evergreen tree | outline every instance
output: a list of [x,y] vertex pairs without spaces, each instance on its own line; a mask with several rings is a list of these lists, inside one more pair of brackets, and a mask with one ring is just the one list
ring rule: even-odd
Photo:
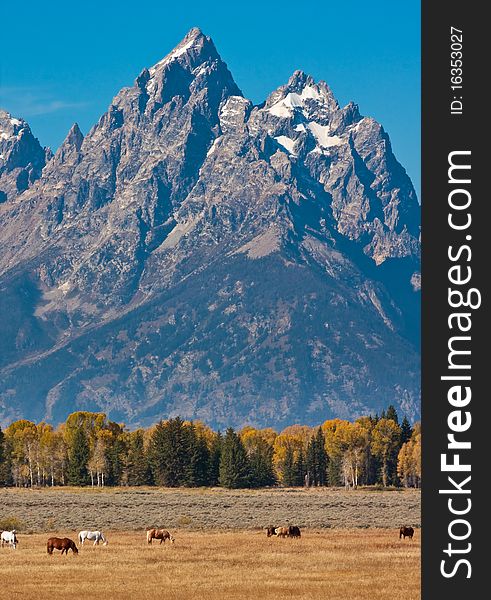
[[319,427],[316,434],[317,448],[318,476],[318,485],[326,486],[327,481],[327,476],[328,456],[325,447],[325,437],[321,427]]
[[380,419],[373,431],[372,436],[371,448],[372,454],[380,459],[382,483],[384,487],[397,484],[397,471],[394,472],[394,468],[397,469],[397,457],[400,446],[400,428],[393,420],[385,419]]
[[123,479],[123,475],[125,471],[125,464],[127,461],[127,454],[128,450],[123,435],[118,435],[112,436],[111,442],[108,446],[105,454],[108,467],[107,472],[107,478],[106,483],[110,485],[120,485]]
[[294,481],[294,485],[301,487],[305,485],[305,476],[306,472],[305,457],[304,452],[302,448],[300,448],[295,461],[294,468],[294,473],[295,477]]
[[223,439],[221,434],[222,433],[218,432],[213,438],[210,449],[209,465],[208,480],[210,486],[216,486],[219,484],[220,472],[220,462],[222,445]]
[[316,432],[311,438],[307,448],[306,463],[306,467],[309,483],[309,485],[322,486],[327,484],[327,477],[328,457],[325,448],[325,438],[321,427],[319,427]]
[[338,487],[341,483],[341,459],[338,455],[337,457],[330,457],[328,461],[327,470],[327,485],[334,487]]
[[170,487],[175,487],[187,484],[189,475],[190,453],[190,436],[186,426],[181,418],[177,417],[165,422],[161,421],[156,427],[152,435],[150,443],[150,462],[154,479],[158,485]]
[[413,430],[406,416],[405,415],[401,424],[401,445],[409,441],[411,438],[413,431]]
[[250,451],[248,456],[249,472],[249,482],[252,487],[262,487],[274,485],[276,482],[273,466],[273,447],[263,439],[258,439]]
[[393,420],[396,424],[399,424],[399,421],[397,412],[394,406],[393,405],[389,405],[386,412],[386,416],[385,418]]
[[186,479],[185,484],[189,486],[204,486],[209,485],[210,459],[210,452],[204,436],[197,435],[194,425],[187,426],[189,457],[189,464],[186,473]]
[[284,486],[289,487],[295,486],[297,482],[295,466],[294,453],[293,447],[290,445],[288,445],[285,450],[285,454],[282,467],[282,481]]
[[233,429],[229,428],[226,432],[223,442],[220,462],[219,475],[220,485],[229,488],[239,488],[248,487],[249,483],[249,471],[247,457],[245,449],[239,437]]
[[86,485],[88,482],[88,473],[87,466],[90,456],[89,444],[85,433],[82,427],[77,427],[74,432],[72,437],[71,444],[68,450],[68,458],[67,479],[69,485],[77,486]]
[[374,456],[372,453],[370,445],[366,448],[365,462],[362,477],[362,481],[364,485],[372,485],[376,484],[379,480],[381,470],[381,466],[378,457]]
[[[386,484],[384,485],[392,485],[396,486],[400,484],[400,481],[397,474],[397,464],[398,454],[402,445],[402,441],[400,440],[387,459],[385,466],[384,468],[382,464],[382,469],[385,468]],[[385,413],[385,419],[392,421],[399,426],[399,420],[397,412],[394,406],[391,403],[388,407]],[[382,483],[384,479],[384,475],[382,472]]]
[[130,433],[127,448],[127,458],[126,462],[127,480],[127,484],[131,486],[137,486],[146,485],[151,482],[151,475],[147,456],[145,451],[143,430],[138,430]]

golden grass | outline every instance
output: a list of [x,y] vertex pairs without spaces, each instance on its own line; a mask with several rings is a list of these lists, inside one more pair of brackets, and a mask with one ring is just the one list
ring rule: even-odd
[[[269,538],[262,531],[172,531],[176,538],[176,544],[146,544],[145,532],[105,532],[109,540],[108,547],[83,546],[78,555],[61,556],[59,552],[49,557],[46,552],[47,534],[19,535],[18,549],[0,548],[0,581],[9,597],[21,597],[25,600],[41,600],[49,598],[91,598],[108,600],[165,598],[170,600],[281,599],[345,600],[415,600],[420,598],[420,533],[417,529],[414,541],[400,541],[395,529],[333,529],[329,530],[305,530],[300,540]],[[68,532],[58,534],[76,539],[76,532]]]

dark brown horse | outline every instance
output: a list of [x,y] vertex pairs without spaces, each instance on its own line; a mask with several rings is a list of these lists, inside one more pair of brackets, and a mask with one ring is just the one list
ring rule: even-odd
[[400,540],[401,538],[405,539],[407,537],[412,540],[414,533],[414,529],[411,527],[404,526],[400,528],[399,535]]
[[267,536],[267,537],[276,536],[276,527],[270,526],[266,528]]
[[67,555],[70,548],[74,554],[78,554],[78,550],[74,541],[68,538],[64,538],[50,537],[47,542],[47,550],[48,554],[52,554],[54,549],[61,550],[61,554],[66,553]]
[[294,526],[290,525],[289,528],[289,537],[294,538],[300,538],[301,536],[300,528],[298,526]]

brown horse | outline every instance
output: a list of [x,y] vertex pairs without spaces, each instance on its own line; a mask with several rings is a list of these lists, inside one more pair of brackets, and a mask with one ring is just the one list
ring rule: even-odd
[[404,539],[407,537],[412,540],[414,533],[414,529],[411,527],[404,526],[400,528],[399,535],[399,539],[403,538]]
[[290,533],[289,527],[279,527],[275,529],[275,533],[277,536],[282,538],[289,537]]
[[66,553],[67,555],[70,548],[74,554],[78,554],[78,550],[74,541],[68,538],[64,538],[50,537],[47,542],[47,553],[51,555],[54,549],[61,550],[61,554]]
[[168,539],[172,543],[174,543],[175,539],[167,530],[163,529],[157,529],[153,528],[148,530],[147,531],[147,543],[150,544],[152,543],[152,539],[160,540],[160,545]]

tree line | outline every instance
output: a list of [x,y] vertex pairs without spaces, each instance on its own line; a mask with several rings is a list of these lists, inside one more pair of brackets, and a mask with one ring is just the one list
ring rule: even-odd
[[248,426],[239,431],[229,428],[223,433],[214,430],[199,421],[185,421],[178,417],[164,420],[148,428],[129,431],[123,425],[110,421],[105,414],[79,411],[70,415],[65,422],[56,428],[44,422],[38,424],[24,419],[15,421],[0,433],[0,484],[6,486],[29,487],[40,486],[131,486],[152,485],[174,487],[222,486],[229,488],[263,487],[276,485],[289,486],[344,486],[352,488],[364,485],[419,487],[421,483],[421,428],[418,422],[413,427],[405,416],[401,423],[394,407],[390,406],[381,415],[360,417],[353,422],[339,419],[327,420],[319,426],[291,425],[279,433],[271,428],[259,429]]

